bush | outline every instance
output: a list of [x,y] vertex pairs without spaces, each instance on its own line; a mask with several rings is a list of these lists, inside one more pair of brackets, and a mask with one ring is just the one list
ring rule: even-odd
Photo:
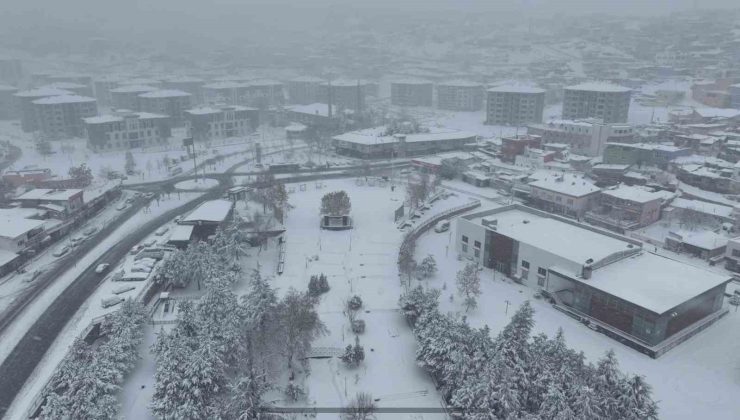
[[302,386],[298,385],[291,381],[286,387],[284,391],[285,396],[287,397],[289,401],[295,402],[303,400],[306,398],[306,393]]
[[366,325],[364,320],[354,320],[351,326],[353,333],[358,334],[364,333]]
[[363,303],[361,298],[357,295],[355,295],[348,301],[348,305],[349,309],[354,310],[358,310],[362,307]]
[[310,279],[308,288],[310,297],[317,297],[322,294],[328,292],[330,289],[328,282],[327,276],[323,273],[319,275],[312,275]]
[[349,345],[346,347],[345,352],[340,358],[347,366],[352,368],[357,366],[363,361],[365,356],[364,352],[364,348],[359,344],[359,338],[355,337],[355,346]]

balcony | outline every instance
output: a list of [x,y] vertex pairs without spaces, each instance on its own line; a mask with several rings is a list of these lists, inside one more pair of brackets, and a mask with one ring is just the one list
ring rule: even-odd
[[639,221],[635,220],[617,218],[610,214],[605,214],[588,211],[585,215],[585,220],[590,223],[613,229],[622,230],[622,231],[634,229],[640,227]]

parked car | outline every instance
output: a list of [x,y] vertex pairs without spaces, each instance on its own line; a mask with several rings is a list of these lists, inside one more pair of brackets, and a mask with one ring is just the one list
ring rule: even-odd
[[121,303],[126,300],[125,299],[121,297],[118,296],[107,298],[101,301],[101,305],[103,308],[107,308]]
[[102,263],[98,265],[95,270],[95,273],[100,274],[105,273],[103,272],[107,271],[110,266],[110,264],[108,263]]
[[98,228],[95,226],[93,226],[88,228],[83,231],[83,234],[87,236],[90,236],[97,232]]
[[438,233],[444,232],[449,230],[450,226],[450,221],[445,219],[437,223],[434,228],[434,231]]
[[155,197],[155,193],[153,192],[149,192],[145,194],[145,196],[147,199],[151,199]]
[[127,208],[127,204],[125,203],[121,203],[116,206],[116,210],[121,211]]
[[55,257],[60,257],[64,255],[69,251],[69,247],[67,246],[63,246],[55,251],[52,255]]
[[168,232],[169,231],[169,227],[165,226],[160,228],[155,232],[156,237],[157,236],[162,236]]
[[71,242],[76,246],[85,241],[86,238],[83,236],[75,236],[70,239]]

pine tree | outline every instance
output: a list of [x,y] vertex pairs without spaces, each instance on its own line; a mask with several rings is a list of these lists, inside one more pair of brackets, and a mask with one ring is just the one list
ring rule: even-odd
[[579,391],[573,405],[573,410],[575,414],[575,419],[584,420],[602,419],[602,414],[599,410],[596,393],[588,386],[583,386]]
[[652,400],[651,391],[651,387],[646,383],[642,377],[638,375],[634,375],[627,380],[625,384],[624,390],[618,401],[624,419],[629,420],[656,420],[658,417],[658,411],[657,404]]
[[437,268],[436,261],[432,255],[428,255],[419,263],[416,269],[417,271],[417,277],[420,279],[424,279],[432,277],[436,274]]
[[422,314],[437,311],[439,304],[440,291],[437,289],[433,289],[426,291],[420,286],[419,286],[402,295],[399,299],[399,305],[406,319],[413,327],[418,319]]

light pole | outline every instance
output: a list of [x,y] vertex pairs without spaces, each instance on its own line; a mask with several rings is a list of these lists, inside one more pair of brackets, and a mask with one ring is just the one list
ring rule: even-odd
[[509,300],[505,300],[506,307],[505,311],[505,315],[509,314],[508,313],[508,308],[510,304],[510,301]]

